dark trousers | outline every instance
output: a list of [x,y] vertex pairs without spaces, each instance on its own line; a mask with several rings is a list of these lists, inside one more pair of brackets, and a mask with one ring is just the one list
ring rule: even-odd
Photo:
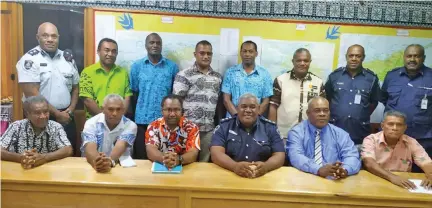
[[[80,148],[81,147],[77,146],[77,137],[75,120],[72,117],[72,119],[67,125],[61,124],[63,127],[67,135],[67,137],[70,142],[73,149],[73,155],[78,157],[81,155],[80,152]],[[50,116],[50,120],[56,121],[54,117],[52,116]],[[61,109],[60,111],[62,111]]]
[[148,125],[149,124],[137,124],[138,128],[136,137],[133,148],[133,158],[136,159],[148,159],[147,156],[145,142],[145,133],[147,129]]
[[[428,138],[424,139],[417,139],[417,140],[422,147],[423,147],[430,157],[432,157],[432,138]],[[421,173],[423,173],[423,170],[414,163],[413,162],[412,172]]]

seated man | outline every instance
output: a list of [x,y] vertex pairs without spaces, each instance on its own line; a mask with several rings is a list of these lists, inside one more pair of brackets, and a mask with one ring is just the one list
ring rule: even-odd
[[404,172],[410,172],[412,167],[413,162],[419,166],[426,174],[426,179],[422,181],[422,186],[426,188],[432,188],[432,161],[422,146],[417,141],[417,140],[404,134],[407,127],[405,114],[397,111],[389,111],[384,114],[384,119],[381,125],[382,131],[368,136],[363,141],[361,156],[366,170],[378,176],[387,180],[396,185],[409,189],[413,189],[417,187],[412,182],[407,179],[392,173],[389,171]]
[[286,148],[288,157],[292,165],[299,170],[317,175],[326,178],[340,179],[359,172],[361,165],[358,150],[351,139],[348,133],[340,128],[328,123],[330,114],[329,103],[325,98],[319,97],[315,97],[309,101],[307,112],[308,120],[303,121],[294,127],[289,131]]
[[86,121],[82,134],[83,143],[81,149],[82,155],[86,157],[89,164],[98,172],[104,173],[110,171],[116,164],[121,156],[130,156],[130,152],[136,136],[137,128],[136,124],[124,116],[124,113],[126,109],[125,101],[119,94],[108,94],[103,101],[102,113],[98,114]]
[[176,95],[169,95],[164,97],[161,104],[163,117],[160,118],[154,121],[149,125],[145,134],[145,140],[147,156],[151,161],[162,163],[168,168],[172,168],[178,165],[185,165],[196,161],[200,148],[200,144],[199,127],[183,116],[183,106],[181,97]]
[[255,95],[248,93],[240,96],[236,111],[238,112],[237,116],[222,120],[220,125],[215,128],[210,147],[212,161],[216,164],[237,174],[242,177],[252,178],[259,177],[267,173],[280,167],[284,164],[285,153],[282,139],[275,123],[262,117],[258,114],[260,106],[258,99]]
[[1,150],[1,160],[16,162],[21,164],[23,168],[28,169],[36,167],[46,163],[64,158],[72,155],[73,150],[62,125],[49,119],[49,107],[48,103],[44,97],[40,95],[36,96],[28,97],[24,103],[24,109],[27,119],[16,121],[12,123],[1,138],[0,140]]

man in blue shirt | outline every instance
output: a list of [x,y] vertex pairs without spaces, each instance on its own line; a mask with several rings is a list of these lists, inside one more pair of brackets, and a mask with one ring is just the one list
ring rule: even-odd
[[353,45],[348,48],[346,55],[347,64],[346,67],[341,67],[332,72],[329,76],[325,85],[326,96],[330,104],[331,117],[330,122],[348,132],[355,144],[361,144],[364,138],[371,133],[370,120],[370,116],[375,109],[378,103],[380,94],[379,80],[376,74],[370,70],[363,68],[362,63],[365,57],[365,53],[364,48],[360,45]]
[[239,98],[239,103],[237,106],[238,115],[227,119],[222,120],[220,125],[215,128],[210,146],[211,158],[214,163],[224,168],[232,171],[242,177],[253,178],[261,176],[268,172],[281,167],[284,163],[285,153],[282,139],[275,123],[266,119],[258,114],[260,107],[258,100],[254,94],[246,93]]
[[148,125],[150,123],[158,118],[162,117],[160,104],[163,98],[172,92],[173,81],[178,71],[177,65],[173,62],[167,59],[161,55],[162,47],[162,41],[160,36],[156,33],[151,33],[146,37],[145,45],[147,52],[147,56],[144,58],[137,61],[131,66],[130,79],[130,87],[137,99],[134,119],[138,127],[137,139],[135,141],[133,154],[135,159],[147,159],[145,148],[144,139],[144,135]]
[[385,112],[392,110],[400,111],[407,115],[407,121],[406,119],[407,129],[405,134],[418,140],[418,141],[425,149],[429,155],[432,155],[432,69],[424,65],[425,57],[425,51],[423,46],[416,44],[412,44],[405,49],[404,56],[404,66],[392,70],[387,73],[382,86],[382,102],[385,106]]
[[229,117],[238,113],[235,107],[238,103],[240,96],[246,93],[251,93],[258,97],[258,103],[261,103],[259,114],[261,115],[266,112],[269,102],[269,97],[273,95],[273,87],[272,89],[273,82],[269,72],[265,69],[255,64],[255,59],[258,55],[256,42],[246,41],[241,45],[240,54],[243,63],[230,67],[226,72],[222,83],[223,101],[224,105],[228,112],[226,116]]
[[353,175],[359,172],[361,165],[358,150],[347,132],[340,128],[328,123],[330,113],[328,101],[324,98],[320,97],[314,97],[309,103],[307,112],[308,120],[304,120],[296,126],[292,128],[288,135],[286,148],[288,157],[292,165],[299,170],[317,175],[325,178],[330,177],[334,179],[344,178],[350,175]]

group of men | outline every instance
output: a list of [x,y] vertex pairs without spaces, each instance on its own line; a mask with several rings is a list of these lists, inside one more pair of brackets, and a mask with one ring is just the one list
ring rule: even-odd
[[[321,78],[308,71],[312,60],[310,52],[304,48],[297,49],[292,57],[293,69],[279,76],[273,82],[267,70],[255,64],[257,45],[251,41],[244,42],[240,49],[242,63],[229,68],[223,77],[211,67],[213,53],[211,43],[204,40],[197,43],[194,54],[196,61],[191,67],[180,71],[175,63],[162,56],[162,38],[155,32],[146,37],[147,56],[135,62],[129,71],[115,64],[118,51],[117,41],[107,38],[101,39],[97,48],[99,62],[87,67],[79,74],[71,52],[58,50],[59,34],[54,24],[44,23],[39,27],[36,37],[40,44],[23,56],[17,64],[18,80],[24,92],[24,108],[26,119],[12,123],[1,139],[2,160],[14,161],[22,164],[23,168],[34,168],[47,162],[70,156],[79,149],[90,165],[98,172],[107,172],[118,164],[120,157],[131,156],[136,159],[148,159],[165,164],[169,168],[198,161],[205,162],[210,161],[243,177],[255,178],[280,167],[287,161],[297,169],[326,178],[339,179],[355,174],[360,170],[362,158],[366,170],[404,188],[414,188],[414,184],[390,171],[411,171],[413,163],[425,172],[426,178],[421,185],[432,189],[432,162],[430,158],[432,143],[432,70],[423,64],[426,57],[423,46],[414,44],[407,47],[404,53],[404,66],[388,72],[381,89],[376,74],[362,66],[365,56],[365,49],[359,45],[349,47],[346,54],[347,65],[332,72],[324,84]],[[82,131],[82,144],[77,144],[73,114],[79,97],[84,101],[87,120]],[[379,102],[383,102],[386,108],[381,132],[371,135],[370,116]],[[226,119],[215,119],[220,94],[227,112]],[[126,117],[127,111],[133,111],[132,116]],[[358,144],[363,144],[359,153]],[[268,120],[264,116],[268,111]]]

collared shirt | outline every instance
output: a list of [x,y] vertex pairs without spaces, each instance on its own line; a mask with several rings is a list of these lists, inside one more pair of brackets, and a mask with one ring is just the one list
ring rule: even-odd
[[296,78],[294,71],[289,71],[281,75],[274,80],[273,87],[273,95],[270,99],[270,104],[277,105],[277,124],[283,138],[287,137],[288,132],[293,126],[307,118],[306,111],[309,100],[316,96],[325,96],[322,79],[310,72],[302,79]]
[[183,104],[184,112],[184,116],[199,126],[201,132],[208,132],[214,130],[214,118],[219,96],[222,79],[219,73],[210,68],[208,72],[204,74],[198,70],[198,69],[195,63],[194,65],[187,69],[181,71],[176,75],[173,88],[173,94],[176,94],[185,98]]
[[243,127],[237,116],[231,118],[223,119],[220,124],[215,129],[210,146],[220,146],[225,148],[225,153],[232,159],[237,162],[243,161],[252,162],[262,161],[263,162],[267,161],[275,152],[285,152],[282,138],[275,123],[260,116],[257,120],[256,123],[249,131]]
[[413,162],[420,167],[422,167],[426,164],[432,162],[431,158],[428,155],[423,147],[413,138],[406,135],[403,135],[395,146],[394,148],[388,146],[385,140],[383,131],[373,134],[372,134],[365,138],[363,142],[361,154],[362,159],[365,158],[371,158],[375,160],[381,167],[388,171],[407,172],[411,171]]
[[28,119],[24,119],[13,122],[8,128],[4,134],[0,139],[1,147],[6,149],[7,151],[22,154],[26,151],[36,149],[38,153],[43,154],[54,152],[66,146],[70,146],[71,145],[63,128],[62,125],[54,121],[49,120],[44,130],[37,135],[36,136],[30,121]]
[[[342,67],[337,69],[329,75],[328,79],[325,85],[326,96],[330,103],[330,107],[331,117],[330,122],[335,125],[343,129],[349,133],[355,144],[361,144],[362,140],[371,133],[370,122],[370,116],[377,105],[380,98],[380,92],[378,76],[369,69],[363,69],[353,77],[350,74],[345,67]],[[360,98],[356,104],[356,96]]]
[[200,150],[200,140],[199,127],[186,118],[185,117],[181,117],[178,125],[174,130],[170,130],[163,117],[162,117],[152,122],[150,125],[149,125],[145,134],[145,141],[146,145],[154,145],[162,152],[174,152],[181,155],[187,152],[192,149],[196,149]]
[[29,51],[17,62],[16,67],[18,75],[18,83],[39,83],[40,85],[39,91],[41,95],[45,97],[52,106],[58,109],[63,109],[68,108],[71,102],[71,96],[72,86],[79,84],[79,75],[74,61],[70,54],[64,54],[62,50],[57,49],[56,53],[52,59],[49,54],[41,49],[39,45]]
[[97,143],[97,152],[102,152],[109,156],[115,145],[118,140],[127,142],[128,146],[127,150],[121,156],[130,156],[131,150],[135,140],[137,131],[137,126],[134,122],[127,118],[123,116],[118,125],[111,131],[107,125],[104,113],[100,113],[86,121],[82,134],[83,142],[81,148],[82,156],[85,157],[85,148],[86,144],[91,143]]
[[[97,103],[98,107],[102,107],[104,98],[109,94],[115,93],[125,98],[133,95],[130,89],[129,84],[129,76],[127,70],[119,66],[114,65],[108,73],[102,67],[99,62],[85,68],[81,73],[81,78],[79,86],[80,90],[79,96],[84,97],[91,98]],[[86,117],[90,118],[91,116],[86,108]]]
[[[407,74],[405,67],[397,68],[387,73],[382,86],[382,98],[381,102],[385,105],[385,111],[392,110],[396,110],[405,113],[407,117],[407,131],[404,133],[414,138],[419,139],[432,138],[432,69],[425,66],[423,66],[418,74],[414,78],[410,78]],[[426,97],[427,101],[427,109],[422,109],[421,106],[422,100]]]
[[135,114],[135,122],[138,124],[148,124],[160,117],[162,117],[161,110],[161,102],[163,98],[171,93],[174,79],[178,71],[177,65],[164,57],[156,64],[154,64],[146,57],[137,61],[131,66],[130,79],[130,86],[132,91],[140,93],[139,94]]
[[[349,176],[359,172],[361,164],[357,147],[355,146],[348,133],[342,129],[331,124],[329,124],[321,129],[320,138],[321,141],[323,166],[327,164],[332,164],[338,161],[343,163],[342,167],[347,170]],[[300,170],[317,175],[318,171],[321,167],[314,162],[315,150],[315,133],[317,129],[307,119],[292,128],[288,135],[286,149],[291,163],[294,167]]]
[[[237,106],[239,97],[246,93],[251,93],[258,97],[259,102],[261,102],[261,99],[267,98],[273,95],[272,82],[271,76],[267,70],[260,66],[256,65],[253,71],[249,74],[246,73],[244,69],[242,64],[238,64],[229,68],[225,73],[222,85],[222,92],[231,95],[231,99],[233,104]],[[227,117],[229,117],[229,113],[227,113]]]

